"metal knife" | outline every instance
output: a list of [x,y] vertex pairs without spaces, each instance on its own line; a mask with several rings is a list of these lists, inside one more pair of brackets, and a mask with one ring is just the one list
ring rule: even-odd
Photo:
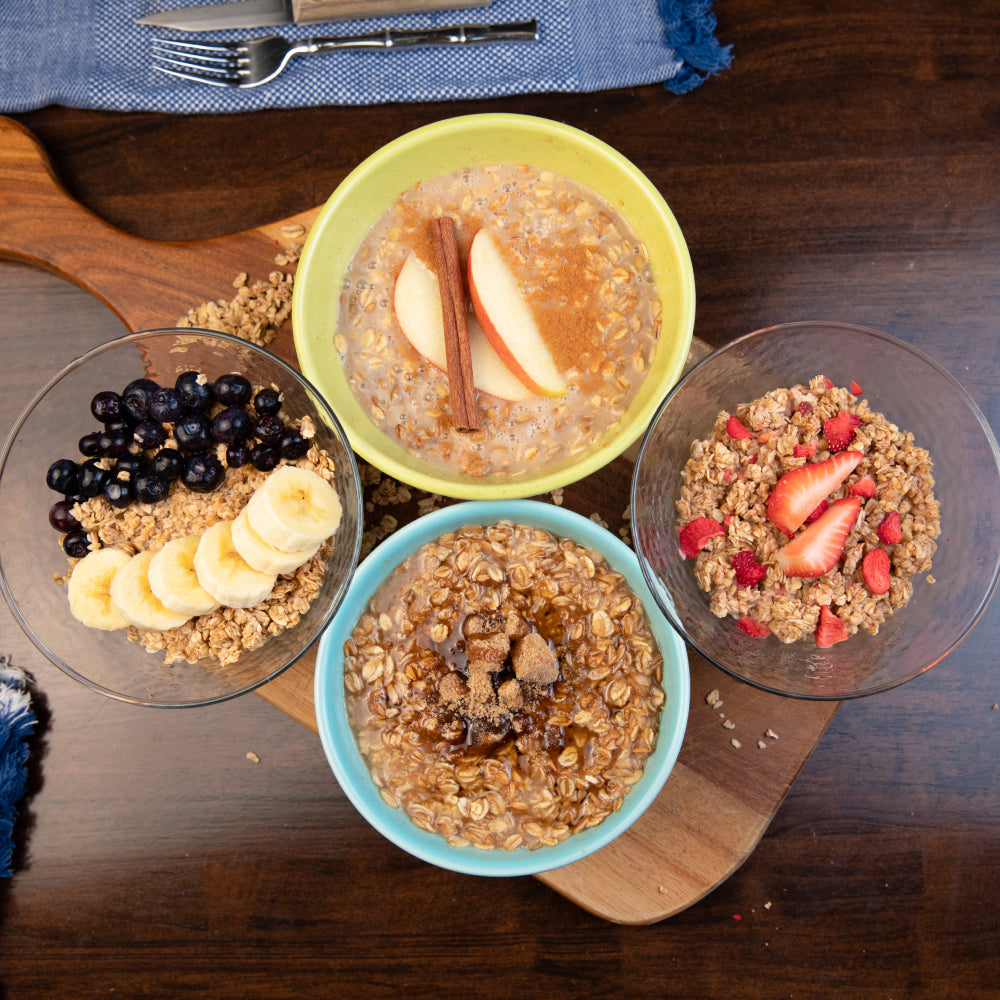
[[488,6],[492,0],[232,0],[221,3],[177,8],[156,13],[137,19],[135,23],[186,31],[202,31],[293,24],[305,24],[367,18],[406,13],[448,10]]

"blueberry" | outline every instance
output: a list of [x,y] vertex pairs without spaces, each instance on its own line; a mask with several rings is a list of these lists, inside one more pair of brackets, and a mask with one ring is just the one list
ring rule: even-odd
[[56,492],[66,495],[75,493],[78,487],[79,465],[71,459],[59,459],[51,464],[46,475],[46,483],[48,487]]
[[98,443],[101,456],[116,458],[125,454],[132,440],[132,435],[122,430],[106,430],[98,434]]
[[180,395],[173,388],[159,388],[148,396],[148,416],[162,423],[173,422],[179,419],[183,412]]
[[224,468],[221,462],[213,455],[205,453],[190,456],[185,466],[182,476],[182,481],[191,491],[206,493],[211,492],[219,486],[224,476]]
[[138,423],[134,429],[133,436],[134,441],[143,448],[149,450],[160,447],[166,439],[166,432],[162,424],[155,420],[147,419]]
[[250,458],[254,467],[261,471],[267,472],[273,470],[278,464],[280,460],[280,455],[278,449],[273,445],[262,443],[256,445],[251,449]]
[[78,476],[76,492],[88,499],[98,496],[102,491],[104,485],[108,478],[108,472],[97,464],[97,459],[89,459],[78,467]]
[[135,499],[142,503],[153,504],[165,498],[170,490],[170,483],[152,472],[145,472],[136,479],[133,489]]
[[103,391],[97,393],[91,400],[91,412],[96,419],[103,423],[121,419],[125,411],[123,400],[119,394],[111,391]]
[[100,455],[99,432],[93,432],[81,437],[78,444],[79,450],[84,457],[96,457]]
[[289,429],[283,435],[280,441],[279,448],[281,457],[289,461],[295,461],[305,456],[309,449],[309,441],[303,437],[299,430]]
[[148,418],[148,400],[150,395],[161,387],[155,382],[146,378],[139,378],[129,383],[122,392],[122,398],[125,409],[134,422],[138,423]]
[[221,375],[213,384],[212,391],[217,402],[224,406],[244,405],[250,401],[252,390],[251,382],[243,376],[237,373]]
[[254,409],[259,416],[270,415],[277,415],[281,407],[282,401],[281,393],[277,390],[271,387],[265,387],[258,391],[253,400]]
[[90,550],[89,540],[87,534],[81,529],[77,529],[68,533],[63,540],[63,547],[66,554],[72,558],[83,558]]
[[132,494],[128,481],[115,478],[105,483],[103,491],[104,496],[114,509],[122,509],[128,506],[132,500]]
[[69,500],[56,501],[50,509],[49,514],[49,524],[59,532],[65,533],[81,528],[80,523],[72,513],[74,502]]
[[178,376],[175,384],[175,388],[180,398],[182,406],[185,412],[202,412],[207,410],[212,401],[212,391],[208,379],[202,373],[195,371],[187,371]]
[[113,478],[120,479],[124,478],[131,482],[146,470],[148,463],[144,456],[129,453],[119,458],[116,462],[111,473]]
[[272,415],[265,415],[257,418],[253,426],[253,433],[262,443],[278,445],[285,432],[285,426],[281,419]]
[[219,412],[212,420],[211,429],[212,440],[229,445],[238,443],[248,437],[253,428],[253,421],[248,411],[241,406],[231,406]]
[[195,412],[183,415],[176,423],[174,427],[174,435],[181,451],[191,453],[204,450],[211,445],[211,425],[209,420],[204,414]]
[[178,450],[171,448],[161,448],[153,457],[150,463],[150,469],[159,477],[167,482],[171,482],[180,476],[184,466],[184,458]]
[[226,449],[226,464],[231,468],[239,468],[248,464],[251,460],[251,448],[249,444],[244,441],[237,444],[231,445]]

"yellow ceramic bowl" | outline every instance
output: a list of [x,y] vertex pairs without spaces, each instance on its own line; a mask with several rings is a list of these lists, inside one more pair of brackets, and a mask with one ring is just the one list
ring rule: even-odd
[[[323,394],[344,427],[354,451],[371,464],[400,481],[445,496],[469,499],[498,499],[536,496],[583,478],[610,462],[641,436],[665,395],[679,378],[691,345],[695,308],[694,278],[689,253],[677,222],[658,191],[639,169],[608,145],[577,129],[541,118],[509,114],[481,114],[448,119],[412,131],[381,148],[347,176],[322,209],[309,234],[298,267],[293,304],[293,331],[298,360],[305,375]],[[474,477],[414,457],[374,425],[353,394],[334,346],[339,296],[348,262],[370,227],[401,194],[420,181],[447,174],[462,167],[519,162],[566,175],[594,191],[619,210],[649,251],[651,266],[663,306],[662,329],[653,365],[627,415],[593,447],[565,460],[519,475]]]

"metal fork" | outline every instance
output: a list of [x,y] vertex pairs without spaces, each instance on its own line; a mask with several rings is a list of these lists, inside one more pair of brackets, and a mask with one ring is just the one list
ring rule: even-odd
[[152,40],[154,68],[173,76],[215,86],[247,88],[259,86],[277,77],[295,56],[355,48],[374,49],[402,48],[425,45],[472,44],[502,41],[537,41],[538,35],[537,22],[533,19],[522,23],[461,25],[421,30],[387,30],[352,36],[316,37],[293,43],[279,36],[271,36],[247,41],[212,44],[157,38]]

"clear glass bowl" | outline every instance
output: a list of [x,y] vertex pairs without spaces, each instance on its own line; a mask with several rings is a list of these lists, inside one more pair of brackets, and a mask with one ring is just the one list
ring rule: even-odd
[[[39,650],[68,675],[106,696],[134,704],[161,707],[186,707],[215,703],[249,691],[278,676],[313,644],[340,605],[359,557],[363,521],[362,495],[356,462],[340,424],[319,393],[295,370],[269,352],[230,335],[187,329],[166,329],[133,334],[105,344],[70,362],[41,388],[16,421],[0,455],[0,587],[18,623]],[[288,414],[313,417],[317,442],[331,454],[337,469],[335,485],[342,501],[343,516],[321,591],[301,621],[227,667],[210,660],[165,665],[163,653],[150,653],[120,632],[104,632],[84,627],[70,615],[65,588],[53,579],[68,569],[59,536],[48,523],[48,510],[59,497],[46,486],[45,475],[50,462],[62,457],[79,458],[78,439],[97,425],[90,415],[90,399],[101,389],[121,390],[134,378],[147,377],[169,385],[184,370],[201,370],[211,378],[238,370],[255,384],[277,384],[284,394]]]
[[[840,323],[802,321],[753,332],[719,349],[690,371],[664,400],[644,439],[634,472],[631,502],[633,535],[644,574],[663,612],[696,651],[730,674],[759,688],[793,697],[838,700],[880,692],[906,682],[937,664],[963,640],[986,609],[1000,573],[1000,535],[996,533],[995,514],[1000,508],[1000,451],[988,423],[968,393],[937,363],[904,342],[878,331]],[[942,530],[932,568],[933,584],[917,577],[910,602],[886,621],[875,636],[863,632],[824,650],[806,639],[790,644],[746,636],[732,619],[716,618],[678,546],[675,504],[692,441],[709,436],[718,412],[753,400],[775,388],[804,383],[820,373],[842,386],[857,380],[871,408],[914,435],[915,443],[928,450],[934,464],[935,496],[940,502]]]

